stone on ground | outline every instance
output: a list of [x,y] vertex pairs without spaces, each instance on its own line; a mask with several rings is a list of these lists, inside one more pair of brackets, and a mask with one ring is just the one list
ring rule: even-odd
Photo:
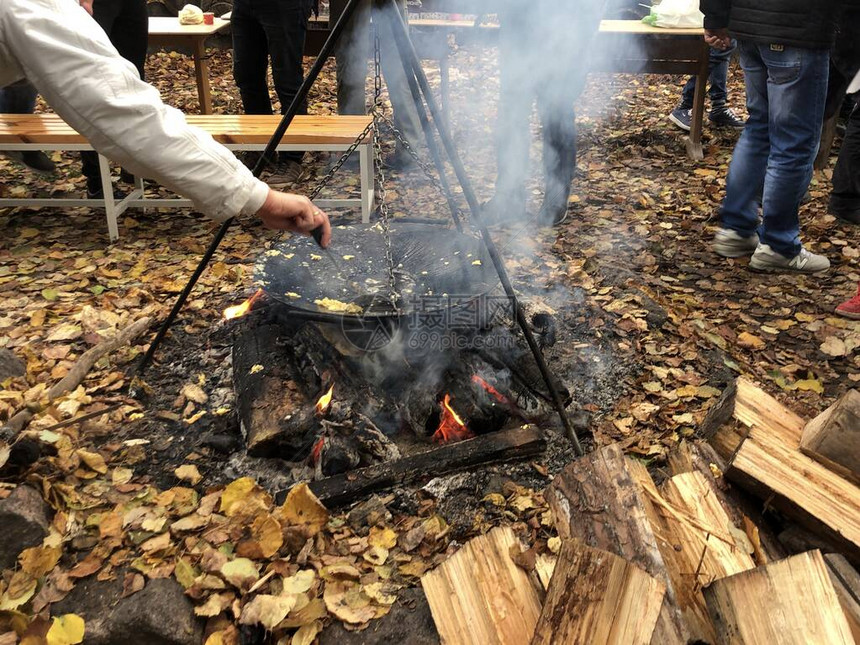
[[30,486],[20,485],[5,499],[0,501],[0,569],[10,568],[14,566],[21,551],[41,544],[48,532],[50,521],[49,508],[38,492]]

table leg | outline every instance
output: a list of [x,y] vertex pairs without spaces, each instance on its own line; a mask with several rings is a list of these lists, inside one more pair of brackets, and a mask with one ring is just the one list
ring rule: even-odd
[[703,150],[701,140],[702,136],[705,96],[709,73],[709,58],[710,48],[704,42],[699,62],[692,114],[692,120],[690,133],[687,139],[687,150],[690,158],[697,161],[703,159]]
[[119,236],[118,232],[117,211],[109,163],[107,159],[100,154],[98,158],[99,162],[100,177],[102,188],[104,205],[108,226],[110,242],[115,242]]
[[210,91],[208,65],[208,61],[205,55],[205,38],[195,38],[194,45],[193,55],[200,108],[201,114],[212,114],[212,103]]

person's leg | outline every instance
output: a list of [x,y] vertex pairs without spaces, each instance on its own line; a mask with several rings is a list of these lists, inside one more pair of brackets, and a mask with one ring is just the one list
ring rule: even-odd
[[[94,0],[92,7],[93,11],[93,17],[109,37],[113,45],[118,48],[114,38],[114,25],[123,9],[124,0]],[[82,173],[87,179],[87,197],[95,199],[103,198],[98,155],[94,151],[81,152]]]
[[268,90],[267,76],[268,62],[268,53],[266,35],[256,15],[256,7],[248,0],[235,0],[231,20],[231,26],[233,45],[233,69],[234,79],[239,91],[245,114],[272,114],[273,112]]
[[[343,32],[336,50],[336,66],[338,115],[366,115],[366,86],[368,63],[370,52],[370,22],[371,4],[370,0],[364,0],[356,9],[350,22]],[[334,10],[335,4],[333,0],[332,9]]]
[[[734,150],[726,182],[726,193],[720,214],[722,228],[733,232],[743,239],[753,239],[759,225],[759,208],[770,149],[769,133],[768,72],[756,44],[741,40],[738,44],[741,65],[744,72],[746,85],[748,119],[747,124]],[[730,255],[731,249],[722,250],[717,240],[716,251],[722,255]]]
[[829,204],[829,212],[844,220],[860,225],[860,104],[855,103],[849,119],[847,127],[832,178],[832,191]]
[[[32,114],[35,109],[37,93],[35,87],[26,80],[22,80],[4,88],[0,88],[0,113],[13,114]],[[48,173],[53,172],[56,168],[54,163],[44,152],[33,150],[29,151],[5,151],[4,156],[14,160],[37,172]]]
[[540,223],[546,225],[560,224],[565,219],[577,158],[574,102],[572,98],[564,96],[544,95],[538,98],[538,109],[541,117],[543,145],[543,161],[545,180],[545,192],[543,205],[539,217]]
[[817,152],[826,96],[829,61],[829,52],[785,47],[778,51],[761,44],[758,49],[767,68],[768,78],[769,132],[770,147],[762,198],[763,223],[761,241],[774,251],[788,258],[796,257],[801,251],[798,210],[812,176],[812,165]]
[[112,42],[122,57],[131,62],[137,69],[141,79],[145,78],[145,64],[148,42],[148,17],[146,0],[114,0],[119,10],[108,33]]
[[[413,99],[393,33],[391,29],[391,16],[378,15],[378,31],[380,42],[380,63],[393,111],[393,118],[395,126],[414,149],[420,148],[424,139],[423,130]],[[406,13],[406,0],[398,0],[397,8],[405,17]],[[388,4],[383,6],[383,11],[393,11],[396,5]]]
[[728,95],[727,82],[729,63],[732,55],[736,49],[737,45],[735,41],[728,50],[719,50],[712,47],[709,53],[709,85],[708,94],[710,101],[710,107],[712,112],[727,105]]

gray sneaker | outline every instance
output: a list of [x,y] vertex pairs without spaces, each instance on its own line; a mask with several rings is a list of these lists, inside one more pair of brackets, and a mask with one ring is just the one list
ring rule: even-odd
[[753,255],[749,264],[750,268],[757,271],[812,274],[825,271],[830,268],[830,261],[824,256],[813,253],[803,248],[797,256],[790,258],[772,250],[767,244],[760,244]]
[[731,258],[736,258],[750,255],[754,253],[759,245],[759,239],[757,234],[747,237],[742,236],[734,230],[722,228],[717,232],[712,246],[715,252],[722,257]]

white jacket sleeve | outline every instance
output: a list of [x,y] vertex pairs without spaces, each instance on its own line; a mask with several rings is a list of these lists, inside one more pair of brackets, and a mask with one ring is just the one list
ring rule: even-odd
[[156,89],[139,79],[135,68],[120,56],[100,27],[75,0],[0,0],[5,5],[0,12],[0,44],[57,113],[89,141],[97,151],[139,175],[153,179],[172,190],[191,199],[197,209],[218,221],[242,213],[255,213],[267,198],[268,186],[256,179],[234,155],[204,132],[187,124],[181,112],[163,104]]

